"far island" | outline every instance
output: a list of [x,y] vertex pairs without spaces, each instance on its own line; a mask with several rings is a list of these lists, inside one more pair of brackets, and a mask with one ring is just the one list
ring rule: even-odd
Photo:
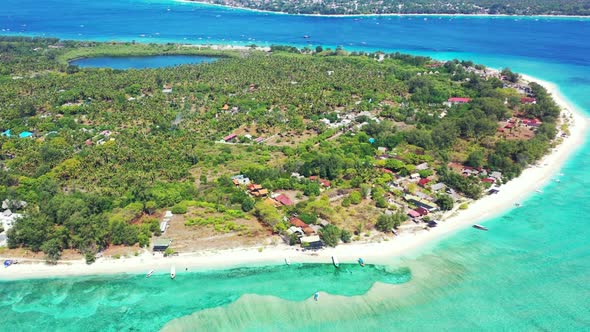
[[338,0],[330,1],[300,0],[274,0],[270,1],[252,0],[186,0],[192,2],[212,4],[230,7],[293,14],[328,15],[372,15],[395,14],[452,14],[475,15],[550,15],[583,16],[590,15],[590,1],[584,0],[563,1],[559,0],[539,0],[521,1],[499,0],[451,0],[447,1],[435,0],[389,0],[379,1],[375,0],[357,1]]

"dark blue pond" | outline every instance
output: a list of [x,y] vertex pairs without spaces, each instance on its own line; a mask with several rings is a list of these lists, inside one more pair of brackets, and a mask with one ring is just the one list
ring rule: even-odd
[[78,59],[70,62],[71,65],[75,65],[81,67],[101,68],[124,69],[137,69],[154,68],[169,67],[188,64],[210,63],[219,59],[214,57],[190,55],[160,55],[158,56],[139,56],[111,57],[107,56],[103,57],[95,57]]

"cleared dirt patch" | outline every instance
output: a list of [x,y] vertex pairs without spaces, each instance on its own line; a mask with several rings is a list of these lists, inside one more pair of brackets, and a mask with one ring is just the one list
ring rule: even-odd
[[[189,252],[201,250],[224,249],[252,246],[265,243],[271,233],[267,230],[255,219],[247,217],[229,219],[226,214],[213,212],[203,208],[191,208],[187,214],[183,215],[174,215],[165,233],[160,237],[172,240],[171,248],[178,252]],[[210,221],[210,224],[196,224],[188,226],[185,223],[198,219],[203,223]],[[231,223],[232,227],[227,227],[227,223]],[[234,227],[235,224],[235,230],[227,230]],[[217,220],[216,224],[213,220]]]

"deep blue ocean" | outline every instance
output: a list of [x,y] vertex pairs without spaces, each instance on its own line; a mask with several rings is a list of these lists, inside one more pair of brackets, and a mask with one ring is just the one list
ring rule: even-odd
[[[156,276],[149,285],[142,276],[108,276],[10,282],[0,282],[0,331],[29,331],[43,328],[64,331],[152,331],[164,327],[170,330],[319,331],[473,331],[590,331],[590,176],[590,147],[586,141],[555,176],[562,181],[548,183],[542,194],[532,193],[522,206],[486,222],[490,233],[465,229],[406,257],[391,259],[391,266],[360,270],[355,266],[347,267],[347,273],[337,273],[330,266],[260,267],[182,274],[172,285],[165,276]],[[349,50],[398,51],[444,59],[457,58],[471,60],[493,67],[507,67],[557,84],[563,94],[587,115],[590,110],[590,19],[525,17],[317,17],[270,14],[163,0],[44,1],[4,0],[0,8],[0,34],[59,37],[64,39],[154,42],[208,43],[269,45],[274,44],[341,46]],[[317,289],[336,296],[324,296],[317,302],[308,300]]]

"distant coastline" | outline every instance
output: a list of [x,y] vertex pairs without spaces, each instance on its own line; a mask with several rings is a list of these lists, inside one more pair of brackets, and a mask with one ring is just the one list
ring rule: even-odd
[[171,0],[174,2],[188,3],[214,7],[263,13],[272,14],[314,17],[355,18],[370,17],[471,17],[502,18],[541,18],[584,19],[590,19],[590,15],[551,15],[547,14],[527,15],[493,14],[463,14],[459,13],[455,14],[443,13],[394,13],[372,14],[320,14],[298,13],[293,13],[278,11],[265,10],[241,6],[237,6],[218,4],[200,0]]

